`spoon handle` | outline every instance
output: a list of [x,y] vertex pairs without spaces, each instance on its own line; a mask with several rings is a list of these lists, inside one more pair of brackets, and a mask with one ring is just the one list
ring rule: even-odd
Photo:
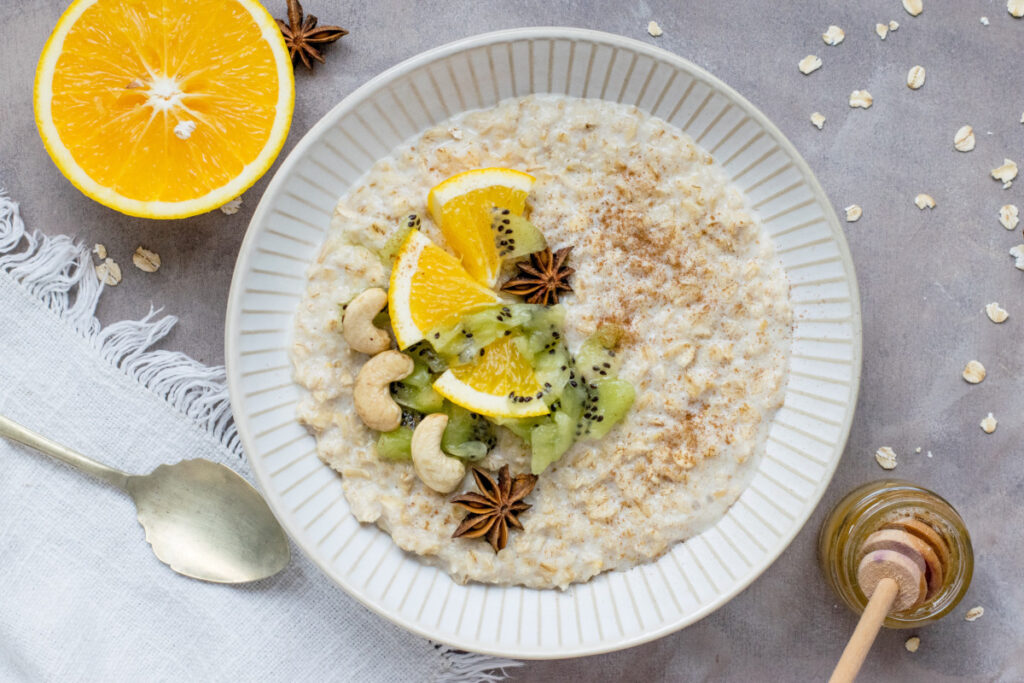
[[84,472],[124,490],[129,476],[125,473],[97,462],[22,426],[5,417],[0,414],[0,435],[21,443],[53,457]]

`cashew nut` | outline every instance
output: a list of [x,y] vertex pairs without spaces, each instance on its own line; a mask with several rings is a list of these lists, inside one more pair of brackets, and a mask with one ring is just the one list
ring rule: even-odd
[[372,355],[387,350],[391,342],[388,332],[377,327],[373,323],[373,318],[384,309],[387,303],[387,293],[382,288],[368,288],[358,295],[348,304],[343,315],[342,328],[344,338],[354,350]]
[[448,416],[442,413],[436,413],[424,417],[414,431],[411,442],[412,461],[416,472],[425,485],[437,492],[443,494],[451,493],[461,484],[466,472],[466,467],[460,459],[446,455],[441,449],[441,439],[448,422]]
[[373,356],[359,371],[354,382],[353,397],[355,410],[366,426],[377,431],[386,432],[397,428],[401,422],[402,410],[390,395],[390,383],[406,378],[414,370],[414,362],[410,357],[396,350],[388,350]]

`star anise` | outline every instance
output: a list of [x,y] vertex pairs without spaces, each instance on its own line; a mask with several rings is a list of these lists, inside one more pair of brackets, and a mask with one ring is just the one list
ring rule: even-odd
[[346,29],[330,25],[317,27],[317,18],[311,14],[303,18],[303,10],[298,0],[287,0],[288,12],[288,23],[280,19],[276,19],[289,50],[292,61],[298,56],[307,69],[312,70],[313,66],[311,58],[324,64],[324,59],[320,52],[320,48],[324,45],[336,41],[348,33]]
[[508,541],[509,525],[522,530],[518,515],[532,506],[521,501],[534,489],[538,476],[531,474],[519,474],[512,478],[509,472],[509,465],[504,465],[499,472],[497,484],[488,474],[475,467],[471,469],[480,493],[468,492],[454,497],[451,502],[467,510],[468,514],[451,537],[479,538],[485,536],[496,553],[505,547]]
[[546,305],[557,304],[559,299],[559,291],[571,292],[572,288],[567,279],[576,271],[565,264],[572,250],[570,245],[553,253],[548,249],[531,254],[529,263],[524,262],[516,264],[520,272],[517,277],[509,280],[501,287],[501,291],[525,297],[529,303]]

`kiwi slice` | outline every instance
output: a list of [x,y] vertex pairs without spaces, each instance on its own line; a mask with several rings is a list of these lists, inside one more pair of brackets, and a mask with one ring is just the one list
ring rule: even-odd
[[536,426],[531,430],[530,441],[532,455],[531,460],[531,471],[535,474],[540,474],[552,463],[556,461],[571,447],[575,440],[576,421],[563,412],[555,412],[550,420]]
[[449,421],[443,434],[441,444],[442,450],[450,455],[471,461],[482,459],[496,444],[496,437],[491,424],[484,418],[450,402],[445,402],[444,411],[449,417]]
[[420,362],[426,364],[431,373],[439,374],[448,369],[448,364],[434,350],[428,342],[424,341],[420,341],[405,350],[405,353],[413,358],[415,362]]
[[414,368],[412,373],[400,381],[391,384],[391,393],[395,401],[402,406],[423,414],[428,414],[441,411],[444,407],[445,399],[433,389],[432,385],[435,377],[426,363],[414,357]]
[[528,220],[521,216],[513,214],[507,209],[497,207],[493,209],[491,225],[499,257],[503,259],[512,259],[519,258],[546,248],[546,241],[541,231]]
[[581,437],[599,439],[605,436],[627,413],[635,400],[635,390],[631,383],[618,379],[601,379],[587,384],[587,398],[583,406],[583,412],[577,427]]
[[411,460],[411,441],[414,429],[412,427],[403,425],[389,432],[380,433],[376,445],[378,457],[392,460]]
[[576,364],[580,373],[593,380],[615,378],[623,362],[616,350],[622,333],[617,328],[610,326],[600,326],[595,333],[584,342],[576,356]]
[[388,239],[378,253],[380,259],[386,266],[391,267],[397,257],[399,251],[411,231],[419,229],[421,225],[421,218],[416,214],[410,214],[401,218],[398,228]]
[[502,336],[512,335],[532,318],[534,305],[513,304],[509,305],[498,304],[486,307],[467,315],[456,326],[432,330],[427,335],[427,340],[439,356],[454,363],[469,363],[485,347]]

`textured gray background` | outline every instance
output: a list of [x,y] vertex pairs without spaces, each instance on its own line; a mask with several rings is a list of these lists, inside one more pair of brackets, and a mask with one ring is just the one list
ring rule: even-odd
[[[865,217],[845,227],[857,267],[863,303],[864,365],[860,402],[847,450],[821,508],[779,561],[729,605],[685,631],[628,651],[581,660],[530,663],[515,672],[520,680],[805,680],[826,678],[856,620],[828,594],[815,564],[815,537],[825,510],[850,488],[883,475],[871,455],[881,445],[893,446],[901,456],[896,474],[936,489],[957,505],[973,533],[977,558],[973,587],[952,617],[921,630],[921,651],[911,655],[902,648],[907,632],[883,632],[865,669],[865,680],[1024,680],[1022,507],[1024,463],[1019,445],[1024,404],[1021,389],[1024,273],[1014,269],[1006,250],[1023,240],[998,225],[997,208],[1008,201],[1024,206],[1024,177],[1005,192],[987,174],[1006,156],[1024,164],[1024,72],[1021,68],[1024,22],[1008,16],[1004,0],[925,0],[925,13],[912,19],[896,0],[707,1],[587,2],[464,0],[307,1],[307,11],[352,30],[314,74],[298,73],[295,118],[285,152],[333,105],[372,75],[427,48],[475,33],[512,26],[573,25],[615,32],[657,44],[697,63],[736,88],[773,119],[809,161],[836,207],[861,203]],[[223,319],[232,267],[249,217],[270,175],[245,194],[243,211],[161,223],[125,217],[88,200],[63,179],[46,155],[33,124],[31,93],[36,59],[66,0],[0,0],[0,183],[19,202],[28,227],[105,243],[124,268],[124,284],[106,293],[99,312],[103,322],[144,315],[152,303],[182,319],[165,344],[209,363],[221,363]],[[164,266],[155,276],[132,269],[129,256],[140,243],[162,254]],[[977,150],[965,155],[952,150],[952,134],[965,122],[975,126]],[[958,375],[971,358],[982,360],[990,373],[984,384],[969,387]],[[849,109],[845,99],[858,88],[870,89],[876,104],[868,111]],[[989,322],[981,309],[993,299],[1005,305],[1012,317],[999,327]],[[905,72],[916,63],[927,67],[927,84],[915,93],[905,87]],[[846,41],[836,48],[824,45],[819,35],[833,22],[846,30]],[[823,57],[824,68],[805,78],[795,63],[810,52]],[[873,32],[874,24],[894,19],[902,26],[883,43]],[[922,213],[912,203],[918,191],[933,194],[939,207]],[[977,423],[991,410],[1001,422],[994,435],[984,435]],[[962,614],[976,603],[987,609],[981,621],[966,623]],[[649,19],[659,20],[665,35],[655,40],[645,33]],[[829,117],[820,133],[807,120],[815,109]],[[284,0],[265,0],[275,16],[284,16]],[[918,445],[935,457],[913,454]]]

